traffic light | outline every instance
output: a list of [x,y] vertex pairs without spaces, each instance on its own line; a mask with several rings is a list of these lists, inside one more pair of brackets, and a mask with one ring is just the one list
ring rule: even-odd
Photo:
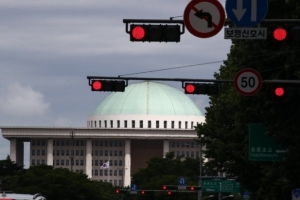
[[116,194],[127,193],[129,191],[125,189],[117,189],[115,190]]
[[103,80],[92,80],[90,84],[92,92],[93,91],[98,91],[102,92],[102,91],[119,92],[124,92],[125,90],[125,81],[121,81]]
[[167,194],[170,195],[173,193],[170,191],[168,191]]
[[275,97],[279,98],[290,97],[300,97],[300,87],[296,86],[291,86],[287,85],[287,86],[278,85],[273,88],[273,90]]
[[144,189],[143,191],[142,189],[141,194],[144,195],[145,193]]
[[271,29],[272,37],[274,41],[281,43],[287,42],[292,43],[299,43],[300,41],[300,26],[288,25],[283,25],[285,26],[271,27]]
[[185,88],[185,94],[200,94],[213,95],[217,95],[219,89],[218,84],[214,84],[198,83],[185,83],[184,90]]
[[188,186],[187,189],[191,191],[196,191],[201,190],[201,187],[199,186]]
[[167,25],[157,24],[147,24],[149,25],[143,24],[131,24],[130,27],[130,41],[137,42],[139,41],[144,42],[180,42],[180,37],[181,33],[180,26],[178,25],[171,25],[165,24]]

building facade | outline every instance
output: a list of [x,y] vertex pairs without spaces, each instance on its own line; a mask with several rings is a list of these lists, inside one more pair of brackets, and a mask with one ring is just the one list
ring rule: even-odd
[[[130,185],[131,178],[132,174],[147,166],[146,163],[151,157],[162,157],[169,152],[174,152],[176,156],[195,157],[199,157],[200,146],[195,141],[197,134],[194,127],[199,123],[204,122],[204,117],[191,99],[179,90],[165,84],[146,81],[128,85],[124,93],[112,93],[105,98],[97,107],[92,115],[88,116],[86,128],[50,127],[1,127],[2,136],[10,141],[10,155],[11,159],[21,165],[23,165],[24,159],[24,142],[30,142],[30,165],[36,165],[45,164],[69,169],[77,172],[81,171],[87,174],[89,178],[111,183],[115,185],[124,186]],[[103,164],[109,162],[109,168],[102,168]]]

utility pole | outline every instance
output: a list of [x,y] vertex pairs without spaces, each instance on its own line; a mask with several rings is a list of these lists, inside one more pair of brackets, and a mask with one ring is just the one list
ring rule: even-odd
[[74,134],[75,134],[73,130],[70,132],[71,140],[71,154],[70,158],[71,162],[71,172],[73,172],[74,160]]

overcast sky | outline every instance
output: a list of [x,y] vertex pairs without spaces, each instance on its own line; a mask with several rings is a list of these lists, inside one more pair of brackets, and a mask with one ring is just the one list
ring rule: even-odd
[[[217,63],[149,73],[132,75],[132,77],[181,78],[213,79],[213,74],[218,71],[222,60],[226,59],[230,49],[231,41],[224,39],[224,30],[220,31],[217,35],[206,39],[195,37],[186,30],[185,34],[181,35],[181,43],[154,43],[130,42],[129,36],[125,31],[125,25],[122,19],[167,19],[176,16],[182,16],[188,0],[71,0],[0,0],[0,7],[0,110],[0,126],[46,126],[85,127],[87,118],[108,93],[91,92],[88,83],[87,76],[116,76],[126,74],[213,62]],[[192,98],[204,114],[208,104],[208,97],[203,95],[193,95]],[[9,142],[1,136],[0,141],[0,159],[4,159],[9,153]],[[167,82],[181,91],[181,82]],[[224,6],[226,0],[219,0]],[[28,154],[25,161],[28,165]],[[24,150],[28,152],[28,144]],[[175,19],[184,19],[179,17]]]

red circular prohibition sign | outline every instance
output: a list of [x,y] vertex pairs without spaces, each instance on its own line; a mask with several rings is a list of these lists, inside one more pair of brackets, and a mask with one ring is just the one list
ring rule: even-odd
[[[245,68],[239,71],[238,71],[234,78],[234,86],[237,91],[241,94],[246,96],[250,96],[253,95],[259,91],[262,85],[262,79],[260,74],[255,70],[251,68]],[[256,83],[254,88],[249,91],[246,91],[241,88],[241,85],[239,85],[239,81],[242,75],[246,75],[246,76],[250,74],[251,74],[252,78],[254,76],[256,79],[257,83]]]
[[[223,7],[221,3],[217,0],[192,0],[187,6],[184,11],[184,21],[185,25],[189,32],[195,36],[203,38],[206,38],[211,37],[215,35],[223,28],[225,20],[225,12]],[[196,8],[196,5],[203,2],[207,3],[212,4],[216,7],[219,12],[220,18],[220,20],[218,24],[214,24],[213,22],[213,27],[214,29],[212,31],[203,33],[204,32],[200,32],[193,27],[189,18],[190,12],[198,12],[202,10],[200,8],[200,10]],[[198,18],[200,19],[198,20],[206,20],[205,18],[203,19]],[[206,10],[202,11],[205,12],[205,11]]]

